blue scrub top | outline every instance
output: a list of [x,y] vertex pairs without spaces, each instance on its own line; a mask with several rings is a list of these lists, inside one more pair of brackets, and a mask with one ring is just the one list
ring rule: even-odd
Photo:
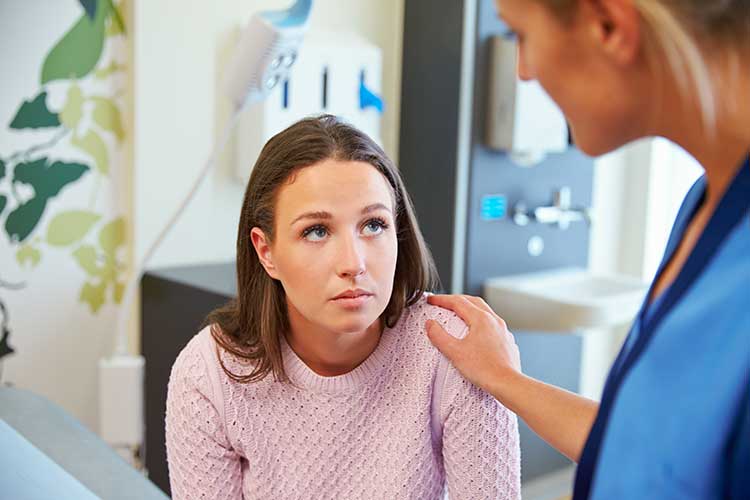
[[[750,499],[750,163],[749,159],[742,167],[727,191],[677,278],[667,290],[650,306],[646,299],[608,378],[597,417],[583,452],[577,472],[574,499]],[[659,273],[675,251],[690,221],[703,201],[706,183],[702,177],[689,192],[678,214]]]

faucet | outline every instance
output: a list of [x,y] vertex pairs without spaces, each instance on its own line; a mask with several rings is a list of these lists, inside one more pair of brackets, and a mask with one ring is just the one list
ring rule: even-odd
[[532,221],[548,225],[556,225],[559,229],[564,230],[568,228],[571,222],[579,221],[583,221],[590,225],[592,218],[591,210],[587,207],[571,208],[571,189],[565,186],[553,193],[553,204],[550,206],[544,206],[538,207],[532,211],[528,210],[524,202],[519,202],[514,206],[512,218],[515,223],[520,226],[525,226]]

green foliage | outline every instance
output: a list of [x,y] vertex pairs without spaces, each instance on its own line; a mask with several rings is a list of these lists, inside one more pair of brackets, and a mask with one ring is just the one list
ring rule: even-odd
[[90,129],[82,138],[75,134],[71,142],[73,146],[86,153],[93,158],[97,169],[102,175],[109,175],[109,161],[107,147],[98,133]]
[[34,197],[19,206],[9,214],[5,224],[5,229],[11,241],[22,242],[32,233],[42,216],[49,200],[58,195],[64,187],[82,177],[86,172],[90,170],[88,166],[77,163],[68,163],[56,161],[49,165],[47,157],[29,162],[19,163],[14,170],[14,183],[18,182],[30,185],[34,190]]
[[29,245],[22,245],[16,253],[16,259],[21,266],[30,265],[32,268],[37,266],[41,259],[41,252],[37,249]]
[[124,136],[124,131],[119,110],[115,104],[111,99],[100,97],[92,97],[91,100],[94,104],[93,119],[101,128],[114,134],[119,142],[123,140]]
[[102,281],[98,283],[85,283],[81,291],[79,298],[82,302],[87,303],[93,313],[98,312],[105,300],[105,296],[107,287],[107,283]]
[[126,225],[123,217],[118,217],[106,225],[100,230],[99,237],[99,243],[104,252],[114,257],[119,247],[123,246],[126,240]]
[[[47,225],[45,238],[31,238],[45,214],[51,200],[60,194],[65,187],[80,179],[92,168],[82,163],[55,161],[46,157],[26,161],[32,151],[51,147],[56,141],[13,154],[9,172],[4,161],[0,159],[0,180],[12,172],[11,184],[18,203],[4,219],[4,228],[12,244],[20,246],[14,255],[20,266],[37,267],[43,254],[37,246],[42,242],[54,247],[73,247],[72,257],[88,277],[80,292],[80,300],[88,304],[94,314],[105,304],[111,287],[112,301],[120,303],[125,287],[120,275],[125,267],[116,259],[126,242],[126,226],[123,217],[118,217],[99,228],[94,244],[85,243],[102,220],[101,215],[87,210],[68,210],[53,215]],[[89,156],[97,171],[104,176],[110,173],[110,154],[103,132],[111,133],[119,143],[123,140],[125,133],[120,112],[113,99],[104,96],[86,97],[76,81],[94,72],[96,78],[103,79],[126,68],[115,61],[97,69],[107,37],[125,34],[125,27],[120,12],[111,0],[78,0],[84,12],[74,25],[65,33],[48,53],[43,61],[40,80],[42,85],[55,80],[70,80],[63,110],[54,114],[47,106],[47,91],[43,88],[36,97],[22,102],[9,125],[10,129],[32,129],[63,126],[72,132],[71,145]],[[84,115],[90,110],[94,127],[79,133]],[[22,200],[15,189],[19,185],[27,185],[34,196]],[[11,197],[0,193],[0,215],[3,215]],[[61,130],[58,138],[67,134]],[[84,107],[88,101],[91,107]]]
[[81,268],[90,276],[95,276],[99,275],[100,269],[97,263],[97,255],[96,248],[91,245],[83,245],[76,250],[73,254],[73,256]]
[[82,117],[84,98],[79,86],[74,83],[67,90],[66,101],[60,114],[60,119],[65,126],[74,131]]
[[41,76],[41,85],[54,80],[85,77],[96,65],[102,53],[105,36],[105,20],[110,11],[111,3],[106,0],[100,0],[97,4],[95,16],[92,20],[85,12],[77,23],[73,26],[53,48],[47,56],[43,64]]
[[48,226],[46,240],[49,245],[62,247],[67,246],[82,240],[94,225],[97,222],[101,219],[101,216],[90,211],[74,210],[58,213],[51,221]]
[[41,93],[32,100],[23,102],[9,126],[11,129],[20,129],[31,128],[33,129],[47,127],[56,127],[60,125],[60,121],[58,115],[49,111],[46,104],[47,91]]
[[101,251],[92,245],[83,245],[76,250],[73,255],[77,263],[89,276],[89,280],[84,284],[80,294],[80,300],[88,304],[92,312],[96,313],[105,301],[107,290],[112,286],[112,296],[115,303],[121,302],[125,284],[120,280],[120,268],[116,255],[118,250],[126,243],[126,231],[125,222],[122,217],[118,217],[107,224],[100,230],[98,239],[101,247]]
[[92,21],[96,18],[97,5],[97,0],[79,0],[86,13]]

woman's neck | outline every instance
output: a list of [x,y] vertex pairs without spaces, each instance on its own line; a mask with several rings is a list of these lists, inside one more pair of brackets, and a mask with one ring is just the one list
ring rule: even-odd
[[659,134],[678,144],[691,154],[705,169],[707,184],[706,195],[703,206],[711,212],[716,207],[741,166],[750,149],[750,101],[747,97],[750,93],[750,77],[746,71],[733,70],[730,64],[712,66],[711,73],[715,80],[716,110],[715,125],[710,129],[705,125],[700,104],[695,96],[689,103],[675,90],[672,99],[667,101],[662,113],[663,118]]
[[312,370],[319,375],[328,377],[342,375],[350,372],[365,361],[374,351],[378,346],[382,331],[382,321],[378,319],[364,331],[343,333],[330,331],[308,321],[292,304],[287,301],[289,314],[290,330],[286,336],[288,344],[301,360]]

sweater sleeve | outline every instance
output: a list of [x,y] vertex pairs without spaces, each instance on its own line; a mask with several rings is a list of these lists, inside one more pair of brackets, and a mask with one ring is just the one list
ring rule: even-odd
[[212,401],[211,383],[207,366],[196,337],[182,351],[173,365],[169,381],[166,414],[166,447],[172,497],[176,500],[187,499],[242,499],[242,487],[241,457],[230,444],[220,412]]
[[489,499],[516,500],[521,498],[520,471],[520,449],[517,419],[515,415],[486,393],[464,379],[451,365],[446,375],[443,406],[444,423],[443,428],[443,457],[449,498],[453,500],[476,499]]

